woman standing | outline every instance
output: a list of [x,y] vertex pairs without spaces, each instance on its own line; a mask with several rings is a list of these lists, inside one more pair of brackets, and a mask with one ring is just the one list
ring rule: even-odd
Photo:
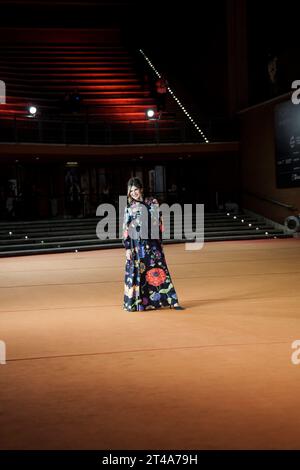
[[[168,270],[162,246],[162,220],[159,214],[159,206],[158,201],[154,198],[144,198],[142,184],[139,178],[134,177],[129,180],[127,193],[128,203],[124,213],[123,234],[123,244],[126,249],[126,264],[124,298],[124,309],[130,311],[135,311],[150,310],[168,306],[177,310],[183,310],[183,308],[179,305],[177,295]],[[135,231],[135,236],[130,236],[133,228]],[[156,225],[157,233],[152,236]]]

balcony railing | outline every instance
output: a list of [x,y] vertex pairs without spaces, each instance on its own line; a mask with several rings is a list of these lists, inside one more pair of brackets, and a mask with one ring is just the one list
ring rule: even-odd
[[[38,116],[34,118],[14,115],[13,116],[3,115],[0,118],[0,142],[17,143],[35,143],[93,145],[143,144],[148,143],[198,143],[203,142],[198,132],[187,122],[171,119],[137,121],[119,120],[115,122],[107,122],[101,119],[84,115],[72,116],[64,118],[49,118]],[[237,131],[229,121],[220,120],[211,120],[202,124],[211,141],[228,141],[237,139]]]

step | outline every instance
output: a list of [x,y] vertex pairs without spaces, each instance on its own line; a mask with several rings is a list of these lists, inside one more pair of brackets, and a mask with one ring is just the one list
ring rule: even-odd
[[[65,88],[67,84],[73,85],[73,87],[80,87],[84,84],[94,85],[107,84],[126,84],[139,83],[138,79],[134,77],[129,78],[125,77],[119,78],[121,77],[102,78],[104,77],[92,78],[82,78],[76,79],[69,77],[63,77],[59,79],[51,79],[51,84],[59,85],[63,85],[63,88]],[[29,81],[25,78],[19,79],[17,78],[6,81],[6,85],[11,87],[12,85],[33,86],[42,85],[48,87],[49,85],[49,78],[45,77],[44,79],[40,79],[32,78]]]
[[81,73],[87,73],[88,71],[101,72],[127,72],[134,73],[134,70],[128,67],[123,66],[123,67],[112,64],[111,66],[97,65],[91,65],[87,66],[85,63],[84,67],[78,67],[74,66],[70,67],[60,66],[58,67],[55,63],[51,66],[45,66],[37,68],[35,67],[22,67],[21,70],[17,67],[10,66],[0,65],[0,71],[1,75],[9,72],[22,73],[22,75],[26,75],[29,72],[34,74],[37,73],[43,73],[41,72],[48,73],[68,72],[68,74],[74,71]]
[[[57,77],[64,80],[69,77],[73,79],[89,78],[94,77],[95,79],[100,78],[127,78],[136,78],[136,73],[132,72],[123,71],[117,72],[111,72],[85,73],[85,71],[82,71],[74,73],[70,73],[66,74],[63,70],[62,72],[56,71],[52,73],[40,73],[40,71],[34,73],[27,73],[22,75],[23,79],[29,80],[40,77],[46,80],[50,77]],[[11,76],[16,80],[20,78],[19,72],[15,71],[7,71],[0,74],[3,81],[9,81]]]
[[[75,244],[71,246],[57,246],[49,248],[41,247],[34,247],[32,250],[27,247],[20,247],[19,249],[15,249],[7,251],[0,251],[0,257],[25,256],[32,255],[45,254],[58,253],[73,252],[92,251],[101,249],[124,248],[121,242],[117,240],[118,241],[112,242],[113,241],[103,242],[95,245],[85,244],[78,246]],[[226,237],[218,236],[205,239],[205,242],[227,241],[250,240],[257,240],[261,239],[261,236],[249,236],[238,236]],[[188,242],[185,240],[181,240],[179,241],[165,241],[163,245],[173,244],[184,243]],[[290,238],[291,236],[287,235],[283,235],[279,234],[276,238]],[[265,237],[265,239],[275,239],[274,235],[269,237]]]
[[[98,218],[88,223],[83,220],[85,219],[76,219],[72,222],[67,223],[68,220],[51,224],[47,223],[43,224],[39,222],[36,223],[32,222],[22,222],[22,225],[17,226],[12,223],[6,223],[8,224],[1,223],[0,235],[0,239],[10,240],[14,240],[17,238],[24,238],[25,235],[32,236],[33,233],[35,237],[41,236],[45,236],[45,234],[58,234],[62,232],[70,234],[95,231],[100,218]],[[223,224],[207,222],[205,218],[205,230],[213,231],[226,230],[224,231],[233,230],[237,230],[237,227]],[[256,221],[251,229],[244,225],[238,227],[242,230],[250,230],[254,231],[258,226],[260,230],[267,231],[274,230],[274,227],[267,224]],[[172,229],[180,228],[180,225],[176,224],[167,225],[166,220],[164,224],[166,231],[169,227]],[[193,219],[193,228],[195,231],[195,219]],[[117,222],[116,226],[118,230],[119,226]],[[8,236],[11,231],[12,235]]]
[[64,53],[67,51],[76,51],[74,52],[83,51],[81,52],[90,51],[97,51],[105,53],[127,53],[128,55],[128,50],[121,45],[106,45],[92,44],[85,45],[80,43],[76,44],[69,44],[65,43],[63,44],[51,43],[41,45],[33,44],[27,44],[24,46],[21,44],[8,44],[10,45],[3,44],[1,47],[1,51],[6,51],[7,53],[14,52],[18,52],[21,50],[28,52],[32,51],[33,52],[40,51],[41,53],[46,52],[51,52],[55,53],[60,52]]
[[[141,86],[138,84],[111,84],[110,82],[105,84],[100,85],[98,84],[93,86],[89,85],[77,84],[76,88],[82,93],[86,91],[93,90],[100,90],[104,91],[108,90],[112,91],[113,90],[117,91],[120,90],[136,91],[141,90]],[[70,90],[67,82],[65,86],[53,85],[52,84],[47,86],[45,85],[39,87],[39,90],[34,89],[30,84],[23,85],[19,84],[15,84],[10,86],[10,93],[15,95],[14,91],[24,92],[28,93],[25,88],[30,89],[30,94],[39,94],[44,93],[45,90],[49,92],[50,91],[59,91],[61,92]]]
[[[153,98],[146,98],[142,97],[138,98],[114,97],[110,98],[93,98],[95,99],[88,98],[84,98],[84,104],[90,105],[109,106],[139,105],[140,106],[154,107],[155,102]],[[6,96],[6,105],[14,106],[17,107],[28,106],[29,97],[26,98],[26,101],[20,101],[20,98],[16,97]],[[35,103],[46,107],[48,106],[53,107],[53,106],[58,107],[57,100],[47,98],[35,97]],[[64,97],[63,93],[61,97]]]
[[[17,238],[1,238],[0,243],[0,251],[12,247],[22,245],[26,246],[38,244],[43,244],[46,246],[50,243],[75,242],[79,242],[84,239],[86,241],[100,241],[96,234],[96,226],[92,231],[85,230],[75,234],[72,232],[67,234],[66,232],[38,233],[38,232],[30,234],[26,240],[25,236]],[[219,236],[228,237],[226,236],[253,235],[257,236],[259,235],[263,238],[269,236],[276,236],[284,233],[278,230],[271,228],[267,230],[254,231],[246,230],[242,231],[232,230],[222,230],[216,231],[208,228],[204,230],[204,236],[205,238]],[[189,236],[186,234],[189,239],[195,237],[193,236],[201,237],[203,233],[199,233],[195,232]],[[170,233],[170,239],[175,239],[174,232],[177,236],[179,232],[178,232],[171,230]],[[108,233],[108,236],[113,237],[119,232],[117,230],[116,233]],[[184,232],[182,232],[182,238],[184,238]]]
[[13,59],[15,60],[19,58],[29,60],[33,59],[36,60],[40,60],[46,58],[50,60],[61,59],[79,58],[78,59],[89,57],[87,58],[98,58],[105,59],[109,58],[118,59],[122,59],[133,60],[130,54],[126,51],[110,51],[88,50],[84,51],[72,50],[62,50],[58,51],[52,50],[44,50],[28,51],[26,48],[12,51],[0,49],[0,58],[9,59]]
[[0,52],[0,60],[11,61],[19,60],[23,62],[38,61],[52,61],[57,60],[61,61],[76,60],[93,60],[95,59],[100,60],[119,61],[117,60],[124,61],[135,62],[135,61],[131,54],[126,51],[102,51],[98,50],[78,51],[71,51],[67,50],[57,51],[29,51],[25,49],[16,51],[4,51],[1,47]]

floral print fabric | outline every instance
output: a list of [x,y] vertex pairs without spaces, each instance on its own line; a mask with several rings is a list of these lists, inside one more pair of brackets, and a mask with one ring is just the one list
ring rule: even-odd
[[[124,305],[124,309],[131,311],[139,311],[157,309],[166,306],[177,304],[178,300],[166,262],[163,250],[161,238],[163,228],[162,221],[159,211],[159,205],[157,200],[153,198],[147,198],[142,202],[134,201],[126,208],[124,213],[123,234],[123,244],[125,248],[131,251],[131,259],[126,261],[125,272]],[[145,222],[145,218],[141,216],[143,211],[147,211],[149,223],[147,227],[142,227]],[[130,227],[134,226],[139,237],[130,237]],[[151,217],[154,227],[151,232],[150,221]],[[157,235],[155,239],[152,234]],[[158,228],[157,232],[154,228]]]

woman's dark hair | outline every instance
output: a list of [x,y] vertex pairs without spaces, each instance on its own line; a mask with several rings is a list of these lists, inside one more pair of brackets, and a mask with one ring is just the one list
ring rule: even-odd
[[130,178],[127,184],[127,194],[128,202],[131,202],[132,200],[130,193],[132,186],[134,186],[138,188],[142,191],[143,189],[143,185],[141,181],[138,177],[134,177]]

